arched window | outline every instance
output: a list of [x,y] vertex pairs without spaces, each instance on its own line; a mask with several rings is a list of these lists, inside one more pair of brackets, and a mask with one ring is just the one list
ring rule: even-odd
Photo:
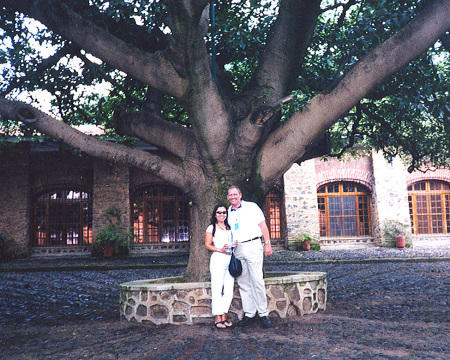
[[271,242],[275,245],[284,246],[284,238],[282,222],[283,197],[281,192],[278,190],[273,190],[266,196],[264,210],[266,220],[269,230]]
[[34,212],[33,245],[38,247],[41,246],[74,246],[87,245],[92,243],[92,198],[89,193],[72,189],[54,190],[38,195],[34,203]]
[[408,186],[408,197],[412,228],[414,234],[445,234],[449,233],[450,227],[450,184],[442,181],[426,180]]
[[134,232],[134,242],[137,244],[162,243],[186,241],[189,241],[189,200],[184,196],[182,192],[175,188],[170,186],[157,184],[135,190],[132,194],[131,198]]
[[335,182],[323,186],[318,189],[318,204],[320,227],[320,235],[323,237],[362,237],[371,235],[370,216],[370,191],[363,185],[351,182]]

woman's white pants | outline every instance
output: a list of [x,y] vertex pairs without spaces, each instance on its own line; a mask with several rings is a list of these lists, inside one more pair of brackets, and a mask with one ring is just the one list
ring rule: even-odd
[[233,296],[234,279],[230,274],[228,270],[228,266],[230,262],[231,255],[215,252],[211,255],[210,262],[211,284],[212,310],[212,315],[221,315],[227,313],[230,307]]

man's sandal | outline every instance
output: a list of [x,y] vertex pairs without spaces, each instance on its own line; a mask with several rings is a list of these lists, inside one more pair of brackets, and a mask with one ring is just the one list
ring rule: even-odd
[[222,323],[227,327],[231,327],[234,325],[232,323],[227,320],[222,321]]

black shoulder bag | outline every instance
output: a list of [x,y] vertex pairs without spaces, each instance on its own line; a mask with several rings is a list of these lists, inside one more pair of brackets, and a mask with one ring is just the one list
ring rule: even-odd
[[240,260],[235,257],[234,252],[234,248],[232,248],[232,250],[230,262],[228,268],[231,275],[235,278],[239,277],[241,275],[242,271],[242,264]]

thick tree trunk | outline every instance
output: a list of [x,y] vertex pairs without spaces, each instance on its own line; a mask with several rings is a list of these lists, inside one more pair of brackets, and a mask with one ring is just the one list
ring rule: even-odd
[[209,265],[210,253],[205,247],[205,235],[206,229],[210,222],[210,218],[214,207],[218,202],[214,194],[217,194],[212,185],[209,191],[203,191],[201,196],[193,201],[190,213],[191,213],[191,227],[190,252],[188,265],[183,279],[187,282],[194,282],[205,281],[209,279]]

